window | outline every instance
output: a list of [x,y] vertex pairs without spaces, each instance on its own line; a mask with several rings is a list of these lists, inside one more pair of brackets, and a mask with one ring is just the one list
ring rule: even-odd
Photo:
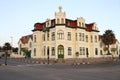
[[97,36],[95,36],[95,42],[97,42]]
[[62,40],[63,38],[64,40],[64,32],[61,30],[57,32],[57,35],[58,39]]
[[79,41],[81,41],[81,33],[79,33]]
[[62,17],[61,22],[63,25],[64,23],[64,19]]
[[60,20],[58,18],[57,20],[57,24],[60,24]]
[[46,47],[44,45],[44,57],[46,53]]
[[80,47],[80,55],[82,55],[82,47]]
[[85,55],[85,47],[80,47],[80,55]]
[[85,47],[83,47],[83,55],[85,55]]
[[71,40],[71,32],[68,32],[68,40]]
[[76,42],[77,40],[77,32],[76,34]]
[[36,35],[34,35],[34,41],[36,44]]
[[43,35],[43,41],[45,41],[45,32]]
[[52,25],[50,26],[54,26],[55,24],[55,22],[53,20],[51,23]]
[[86,35],[86,42],[88,42],[88,35]]
[[81,27],[81,22],[79,22],[79,26]]
[[82,23],[82,27],[84,27],[84,23]]
[[102,50],[100,50],[100,54],[103,55]]
[[67,25],[70,26],[70,21],[69,22],[68,20]]
[[98,55],[98,48],[95,48],[95,55]]
[[55,47],[52,47],[52,54],[50,55],[54,56],[55,54]]
[[82,33],[82,41],[84,41],[84,33]]
[[49,26],[49,20],[47,23],[47,26]]
[[52,41],[56,40],[55,39],[55,32],[52,32],[51,38],[52,36]]
[[91,42],[93,42],[93,38],[91,34]]
[[49,32],[47,32],[47,39],[49,42]]
[[34,56],[36,56],[36,48],[34,48]]
[[68,55],[71,55],[72,54],[72,50],[71,47],[68,47]]
[[103,45],[101,41],[100,43],[100,48],[102,48],[102,44]]
[[30,49],[32,46],[32,42],[30,42],[29,45]]

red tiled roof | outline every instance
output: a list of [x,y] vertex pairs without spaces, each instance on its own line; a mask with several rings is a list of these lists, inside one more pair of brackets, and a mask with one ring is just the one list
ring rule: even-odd
[[89,23],[91,24],[85,24],[86,26],[86,30],[90,31],[91,30],[93,29],[94,23]]
[[30,38],[33,39],[33,34],[29,34],[31,35],[22,36],[20,39],[23,44],[28,43],[28,42]]
[[74,20],[66,19],[66,25],[69,21],[70,23],[70,25],[68,26],[75,27],[77,26],[77,20]]
[[43,29],[43,23],[35,23],[34,27],[36,28],[34,29],[41,30]]

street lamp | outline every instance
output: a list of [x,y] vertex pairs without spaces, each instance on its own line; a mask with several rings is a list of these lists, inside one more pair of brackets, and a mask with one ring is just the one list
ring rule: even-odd
[[[7,65],[7,62],[8,50],[5,50],[5,65]],[[6,44],[5,47],[6,48],[7,48]]]
[[13,41],[13,37],[11,35],[11,53],[12,53]]

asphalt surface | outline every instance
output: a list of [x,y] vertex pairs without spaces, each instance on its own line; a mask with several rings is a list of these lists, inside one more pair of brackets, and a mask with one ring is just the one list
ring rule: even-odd
[[66,64],[34,64],[28,63],[30,64],[23,62],[19,62],[11,60],[8,59],[8,64],[7,66],[3,65],[2,63],[4,63],[4,59],[0,59],[0,65],[1,63],[0,70],[0,80],[120,80],[120,61],[106,62],[99,63],[85,64],[76,65],[68,64],[70,65]]

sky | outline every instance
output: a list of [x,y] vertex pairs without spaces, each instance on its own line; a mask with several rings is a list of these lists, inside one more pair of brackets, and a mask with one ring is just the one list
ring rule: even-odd
[[54,19],[55,17],[54,13],[59,11],[57,7],[62,6],[62,11],[66,12],[66,18],[75,20],[79,17],[83,17],[84,18],[86,23],[89,23],[96,22],[100,32],[98,33],[101,35],[103,34],[105,30],[111,29],[114,33],[117,39],[120,41],[120,0],[0,0],[0,46],[3,46],[5,42],[10,42],[13,47],[17,47],[18,46],[18,42],[21,37],[27,35],[32,34],[32,30],[34,29],[34,24],[38,22],[45,22],[47,18]]

